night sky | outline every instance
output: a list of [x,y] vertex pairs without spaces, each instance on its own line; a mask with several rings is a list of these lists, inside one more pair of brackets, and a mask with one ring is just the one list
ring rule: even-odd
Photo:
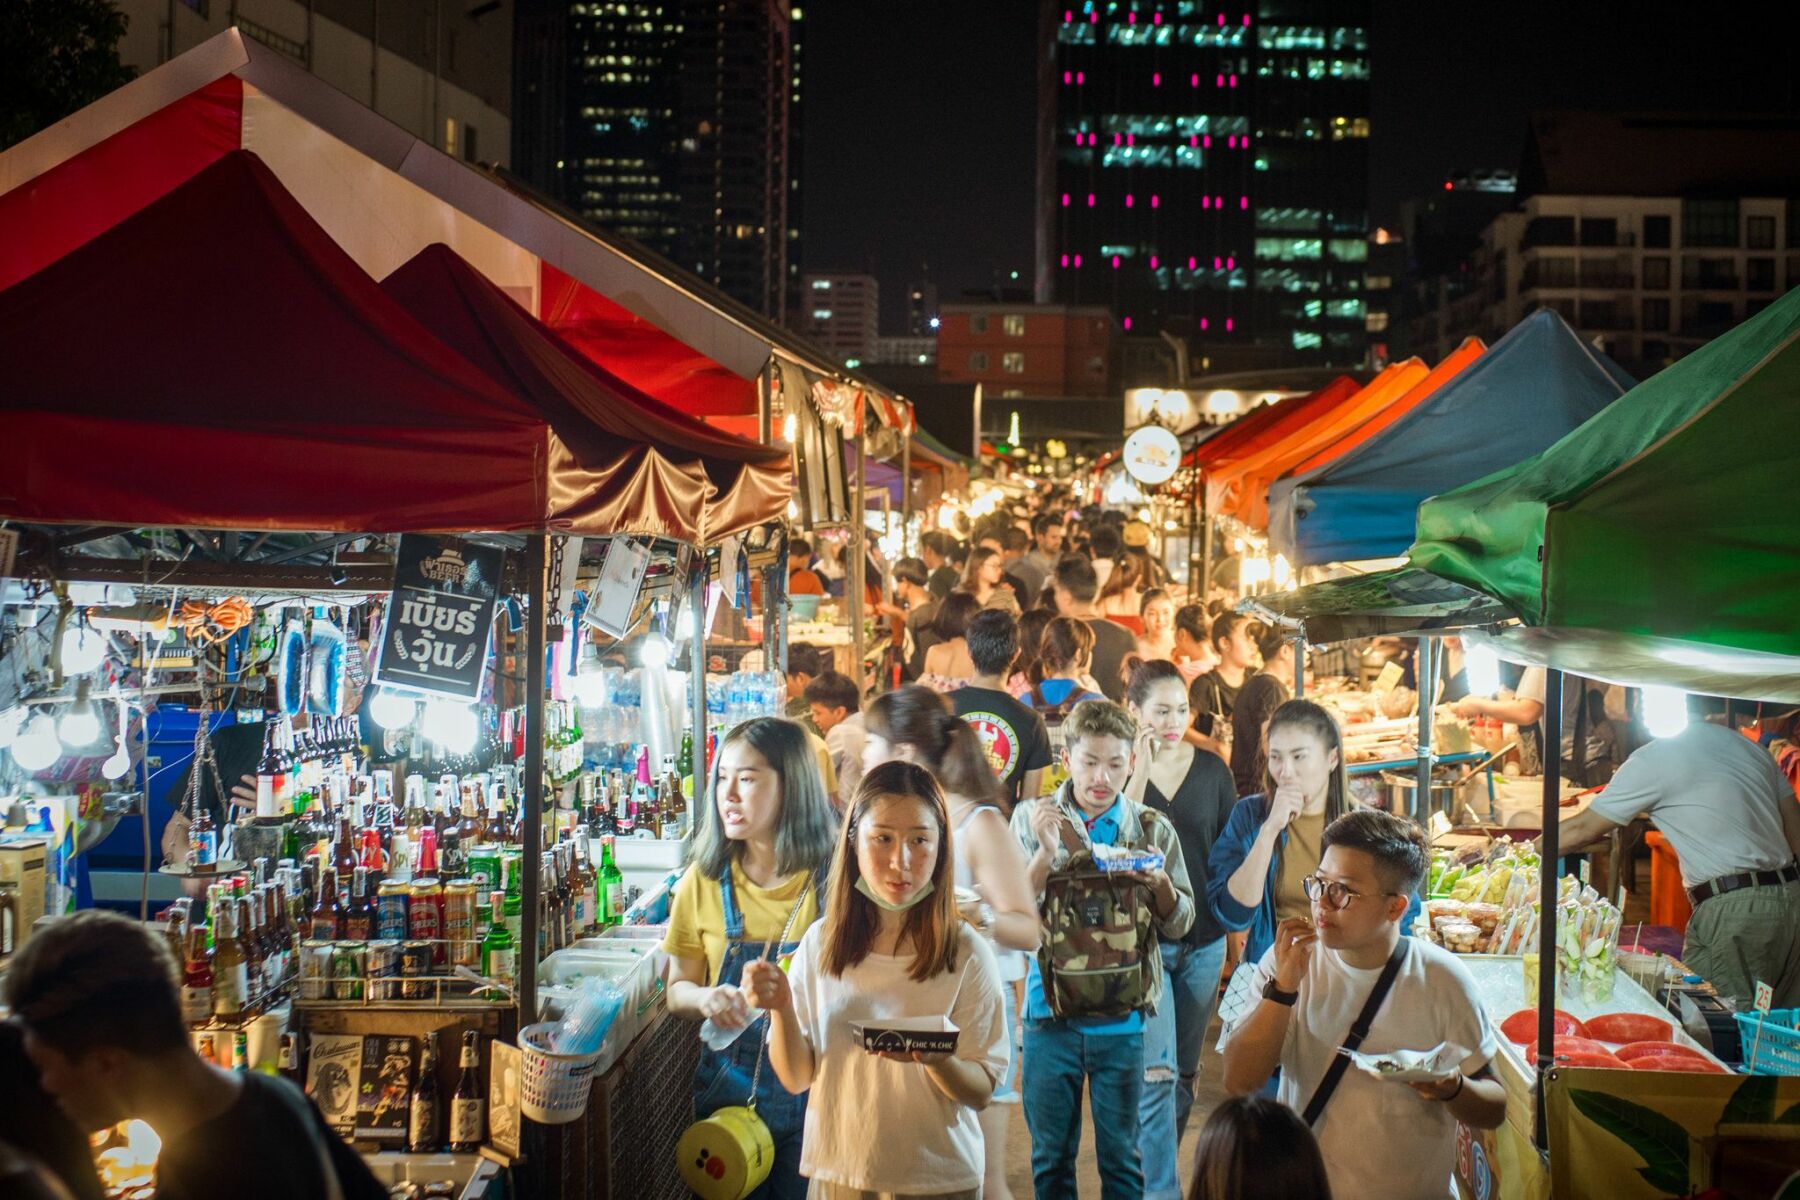
[[[898,321],[903,289],[926,261],[945,301],[1015,269],[1027,283],[1031,274],[1035,99],[1032,54],[1036,8],[1034,0],[918,0],[887,5],[821,0],[806,9],[803,251],[807,268],[867,269],[882,282],[885,324]],[[1500,8],[1417,0],[1375,0],[1370,209],[1376,223],[1393,221],[1402,198],[1438,188],[1447,172],[1464,167],[1516,167],[1528,113],[1543,108],[1725,109],[1748,112],[1799,112],[1788,24],[1760,25],[1739,5],[1520,2]]]

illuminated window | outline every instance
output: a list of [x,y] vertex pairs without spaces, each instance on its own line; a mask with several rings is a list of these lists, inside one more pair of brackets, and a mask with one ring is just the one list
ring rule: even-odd
[[1296,330],[1292,332],[1292,344],[1296,350],[1317,349],[1322,348],[1322,337],[1320,333],[1311,331]]
[[1329,243],[1330,254],[1336,260],[1346,262],[1366,261],[1368,252],[1367,241],[1360,239],[1331,239]]
[[1324,304],[1324,315],[1329,318],[1346,319],[1361,319],[1364,314],[1364,302],[1359,298],[1327,300]]
[[1003,315],[1003,335],[1010,337],[1022,337],[1025,333],[1025,316],[1016,314]]
[[1299,259],[1319,259],[1323,252],[1323,244],[1320,238],[1259,238],[1254,241],[1254,252],[1257,259],[1265,261],[1291,261]]
[[1265,207],[1256,209],[1256,223],[1258,230],[1286,232],[1307,232],[1320,230],[1324,216],[1322,210],[1293,207]]
[[813,319],[822,321],[831,319],[832,315],[832,310],[828,309],[815,309],[812,313]]
[[1337,117],[1332,120],[1331,131],[1332,140],[1361,139],[1370,137],[1370,124],[1368,119],[1363,117],[1349,118]]
[[1384,311],[1378,312],[1371,311],[1367,315],[1364,328],[1369,332],[1384,332],[1389,328],[1390,314]]
[[816,290],[829,290],[832,286],[832,282],[828,280],[822,280],[816,279],[811,282],[811,287]]
[[1004,373],[1017,375],[1025,372],[1025,357],[1023,352],[1012,351],[1002,354],[1002,369]]

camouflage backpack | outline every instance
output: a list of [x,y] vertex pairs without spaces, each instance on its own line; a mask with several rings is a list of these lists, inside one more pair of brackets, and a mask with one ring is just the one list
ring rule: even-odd
[[1056,1018],[1123,1016],[1149,1005],[1153,986],[1152,956],[1160,953],[1148,891],[1135,880],[1098,869],[1090,846],[1066,818],[1061,827],[1061,841],[1070,854],[1065,864],[1047,877],[1041,911],[1045,937],[1036,955],[1048,1005]]

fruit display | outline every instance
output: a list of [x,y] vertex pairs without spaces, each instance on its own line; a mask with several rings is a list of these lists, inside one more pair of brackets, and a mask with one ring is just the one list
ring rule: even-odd
[[1630,1062],[1637,1058],[1665,1055],[1704,1057],[1701,1052],[1693,1047],[1670,1041],[1644,1041],[1627,1044],[1621,1047],[1614,1053],[1624,1061]]
[[1630,1060],[1627,1065],[1633,1070],[1647,1070],[1725,1074],[1730,1073],[1723,1066],[1697,1056],[1664,1054],[1660,1055],[1647,1055]]
[[[1534,1007],[1519,1010],[1505,1019],[1500,1026],[1501,1033],[1509,1041],[1522,1045],[1533,1042],[1537,1036],[1538,1010]],[[1553,1011],[1553,1032],[1559,1038],[1568,1036],[1589,1037],[1589,1032],[1584,1023],[1570,1013],[1558,1009]]]
[[1646,1014],[1620,1012],[1591,1018],[1586,1023],[1589,1035],[1598,1040],[1622,1044],[1645,1043],[1667,1043],[1674,1030],[1670,1022]]

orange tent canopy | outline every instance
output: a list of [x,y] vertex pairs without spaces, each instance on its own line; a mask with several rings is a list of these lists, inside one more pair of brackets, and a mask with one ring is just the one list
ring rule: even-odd
[[1196,467],[1208,472],[1286,436],[1357,392],[1360,385],[1349,376],[1339,376],[1319,391],[1274,402],[1246,414],[1222,432],[1196,446],[1184,459],[1183,467]]
[[1313,470],[1346,454],[1358,446],[1380,434],[1453,379],[1485,353],[1486,346],[1479,338],[1471,337],[1465,340],[1406,395],[1344,437],[1319,451],[1304,461],[1285,470],[1282,477],[1297,475]]
[[1207,476],[1209,506],[1213,511],[1232,514],[1251,526],[1262,527],[1267,525],[1266,491],[1268,484],[1291,466],[1312,456],[1400,400],[1431,372],[1417,357],[1390,365],[1358,392],[1279,440],[1240,457]]

